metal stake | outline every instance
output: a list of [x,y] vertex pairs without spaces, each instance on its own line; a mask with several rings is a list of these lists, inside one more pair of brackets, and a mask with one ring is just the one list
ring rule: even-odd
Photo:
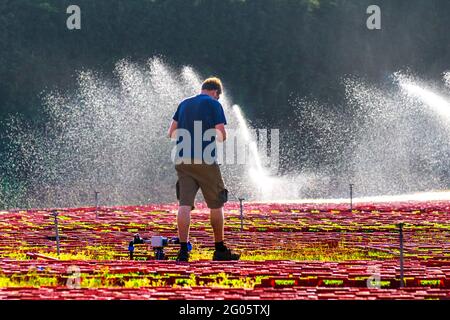
[[243,201],[246,199],[242,198],[237,199],[239,200],[240,204],[240,212],[241,228],[241,233],[243,230]]
[[353,210],[353,184],[350,184],[350,212],[354,211]]
[[404,280],[404,265],[403,246],[403,229],[404,223],[399,223],[399,230],[400,236],[399,234],[400,240],[400,286],[402,289],[405,285]]
[[58,217],[58,213],[56,210],[52,212],[53,217],[54,215],[55,232],[56,238],[57,250],[57,254],[59,257],[60,253],[60,242],[58,226],[58,222],[57,215]]
[[95,198],[96,210],[95,214],[96,212],[96,219],[98,219],[98,215],[99,199],[99,191],[95,191]]

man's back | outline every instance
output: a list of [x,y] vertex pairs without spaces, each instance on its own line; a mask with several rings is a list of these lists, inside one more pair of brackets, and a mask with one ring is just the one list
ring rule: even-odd
[[[219,101],[215,100],[206,94],[198,94],[200,95],[188,98],[181,102],[172,119],[178,122],[177,130],[183,129],[190,133],[190,148],[186,148],[185,145],[179,149],[178,155],[182,158],[187,159],[198,159],[203,161],[203,154],[208,145],[212,144],[212,146],[208,149],[211,150],[211,156],[215,159],[216,155],[215,150],[215,136],[208,137],[204,135],[207,130],[214,129],[217,124],[226,124],[226,120],[223,109]],[[182,135],[177,133],[177,144],[183,143]],[[198,149],[196,151],[196,145]],[[203,141],[205,136],[205,141]]]

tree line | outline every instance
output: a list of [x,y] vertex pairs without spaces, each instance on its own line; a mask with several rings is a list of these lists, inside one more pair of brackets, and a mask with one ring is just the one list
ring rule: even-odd
[[[81,69],[92,69],[101,72],[110,72],[117,61],[124,58],[140,62],[158,54],[174,66],[191,65],[204,76],[215,75],[221,76],[234,102],[242,104],[249,118],[264,121],[288,121],[292,108],[289,102],[294,97],[312,96],[320,100],[337,102],[344,96],[338,84],[341,78],[350,74],[364,77],[370,81],[384,81],[387,75],[400,69],[411,68],[425,77],[435,77],[449,67],[450,48],[449,29],[450,2],[446,0],[377,0],[381,10],[381,30],[369,30],[366,25],[368,6],[374,3],[370,0],[126,0],[2,0],[0,7],[0,120],[16,112],[39,122],[41,106],[41,92],[52,89],[69,90],[74,87],[74,73]],[[66,7],[75,3],[81,8],[81,30],[68,30]]]

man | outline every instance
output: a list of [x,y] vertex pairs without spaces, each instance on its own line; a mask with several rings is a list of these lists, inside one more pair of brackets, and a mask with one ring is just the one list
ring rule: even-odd
[[194,207],[195,197],[200,187],[210,212],[210,220],[214,234],[215,248],[213,260],[220,261],[238,260],[240,255],[234,253],[224,245],[224,226],[223,205],[227,200],[227,191],[224,186],[219,166],[216,162],[216,152],[215,138],[220,142],[226,141],[226,132],[225,128],[226,122],[224,112],[219,100],[223,87],[220,79],[214,77],[206,79],[203,83],[200,94],[182,101],[174,114],[169,130],[169,138],[177,138],[176,159],[175,168],[178,176],[177,189],[177,197],[179,201],[179,209],[177,217],[178,233],[180,241],[180,249],[178,253],[177,261],[189,261],[188,243],[191,211]]

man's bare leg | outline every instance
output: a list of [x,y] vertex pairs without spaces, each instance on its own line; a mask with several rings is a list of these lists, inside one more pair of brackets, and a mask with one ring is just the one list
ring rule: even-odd
[[217,242],[222,242],[224,238],[224,218],[223,211],[222,207],[217,209],[210,209],[210,221],[213,229],[214,235],[214,242],[219,243]]
[[189,236],[190,220],[191,206],[179,206],[178,214],[177,216],[178,234],[180,242],[187,243],[188,241]]
[[218,209],[211,209],[210,218],[211,224],[213,228],[214,233],[215,249],[213,259],[217,261],[222,261],[239,260],[240,256],[239,254],[233,253],[225,246],[224,242],[224,220],[223,209],[222,208]]

